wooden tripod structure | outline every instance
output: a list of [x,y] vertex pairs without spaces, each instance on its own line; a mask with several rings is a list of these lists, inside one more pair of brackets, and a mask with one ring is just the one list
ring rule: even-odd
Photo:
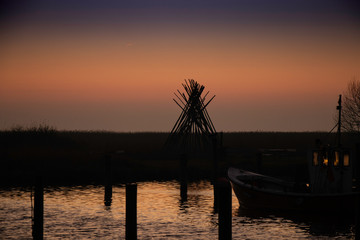
[[177,90],[178,94],[174,93],[176,97],[173,100],[182,110],[181,114],[174,126],[167,140],[166,145],[171,148],[175,147],[181,151],[186,152],[200,152],[211,148],[214,138],[216,138],[216,131],[214,126],[206,109],[206,108],[215,96],[211,97],[206,103],[206,98],[209,92],[208,92],[202,97],[205,87],[192,79],[186,80],[182,85],[185,91],[183,93]]

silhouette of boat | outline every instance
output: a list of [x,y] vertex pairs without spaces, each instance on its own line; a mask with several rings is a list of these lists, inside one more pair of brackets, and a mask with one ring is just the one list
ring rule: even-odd
[[318,142],[316,149],[309,151],[308,157],[309,183],[305,184],[285,181],[280,179],[264,175],[235,168],[228,168],[228,177],[240,204],[241,208],[253,209],[284,210],[288,211],[291,210],[305,212],[348,213],[355,212],[359,199],[359,193],[353,186],[353,177],[354,173],[353,169],[354,163],[350,149],[342,147],[340,141],[341,119],[341,96],[340,94],[338,110],[339,110],[339,116],[337,140],[337,147],[323,146]]
[[304,186],[302,187],[295,183],[286,181],[268,176],[263,175],[235,168],[229,168],[228,173],[229,178],[236,196],[238,199],[241,208],[252,209],[282,210],[286,211],[323,212],[333,212],[348,213],[356,210],[355,207],[359,197],[359,193],[357,192],[346,191],[342,192],[311,192],[311,186]]

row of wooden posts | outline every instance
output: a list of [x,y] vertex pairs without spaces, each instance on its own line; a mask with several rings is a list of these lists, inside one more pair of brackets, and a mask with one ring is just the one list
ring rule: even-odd
[[[232,235],[232,193],[231,186],[226,178],[217,178],[217,161],[216,152],[214,149],[214,178],[212,183],[214,188],[214,209],[218,212],[219,230],[219,239],[231,239]],[[127,240],[137,239],[137,183],[130,183],[126,185],[126,224],[125,235]],[[43,218],[44,210],[43,187],[43,181],[41,176],[38,176],[35,181],[34,204],[33,227],[32,231],[34,239],[43,239]],[[104,202],[105,206],[111,206],[112,200],[111,160],[109,156],[105,158],[105,172],[106,178],[105,183]],[[181,155],[180,162],[180,193],[181,201],[187,201],[187,155]]]
[[[231,239],[232,231],[231,224],[232,226],[232,196],[231,187],[227,179],[222,178],[214,185],[214,189],[218,189],[218,200],[214,200],[214,206],[218,212],[219,228],[219,239]],[[137,183],[126,184],[126,229],[125,231],[126,239],[137,239]],[[44,212],[43,189],[43,183],[40,177],[36,181],[34,198],[33,235],[33,239],[43,239],[43,216]],[[110,206],[111,204],[112,186],[106,185],[105,188],[105,196],[104,202],[106,206]],[[185,183],[182,183],[180,190],[181,200],[186,202],[187,196],[187,188]]]
[[[137,183],[130,183],[126,185],[126,239],[137,239]],[[43,184],[42,177],[38,176],[35,183],[34,200],[34,211],[32,229],[32,233],[33,239],[43,239],[43,225],[44,207],[43,188]],[[106,206],[111,206],[111,197],[110,197],[112,193],[112,186],[105,185],[105,198],[104,202]]]

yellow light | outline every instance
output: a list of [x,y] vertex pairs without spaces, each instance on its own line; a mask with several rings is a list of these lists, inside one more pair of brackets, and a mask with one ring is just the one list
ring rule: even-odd
[[325,158],[323,160],[323,165],[328,166],[328,160],[329,159]]
[[344,157],[344,166],[349,166],[350,163],[349,158],[349,154],[344,154],[343,159]]
[[316,166],[318,165],[318,152],[313,152],[313,165]]
[[338,166],[340,161],[340,157],[339,152],[335,152],[335,155],[334,166]]

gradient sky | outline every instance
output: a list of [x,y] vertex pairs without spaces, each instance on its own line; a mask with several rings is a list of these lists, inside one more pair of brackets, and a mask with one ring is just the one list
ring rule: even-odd
[[111,1],[83,0],[79,1],[59,0],[35,1],[25,0],[1,1],[0,30],[0,129],[6,129],[18,125],[29,126],[44,123],[63,130],[160,131],[170,131],[180,114],[180,109],[173,101],[173,92],[180,88],[185,79],[192,78],[205,86],[215,98],[207,109],[218,131],[327,131],[333,127],[338,95],[345,91],[347,83],[354,78],[360,79],[360,5],[354,0],[314,0],[310,1],[290,0],[236,0],[232,1],[198,0],[151,0]]

